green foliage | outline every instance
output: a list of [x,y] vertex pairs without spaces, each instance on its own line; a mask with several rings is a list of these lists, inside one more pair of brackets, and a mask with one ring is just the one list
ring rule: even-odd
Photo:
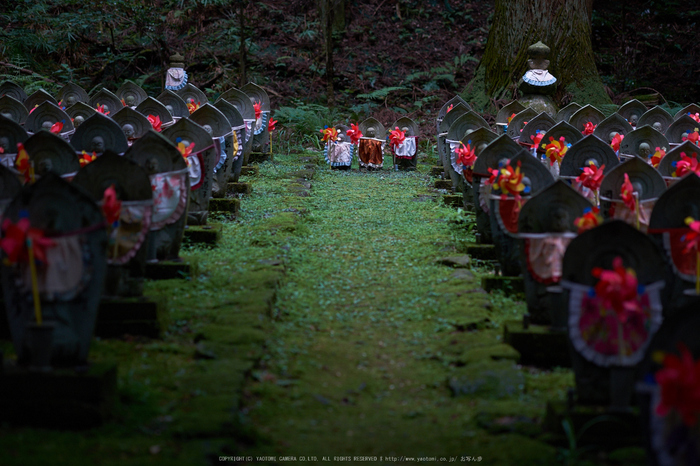
[[293,144],[298,144],[307,145],[311,143],[320,148],[319,140],[320,130],[327,126],[331,126],[336,124],[343,118],[338,111],[321,105],[313,104],[305,104],[298,102],[294,102],[298,105],[289,107],[285,106],[275,111],[274,117],[287,132],[284,137]]
[[378,89],[370,93],[364,94],[358,94],[357,97],[361,99],[376,100],[381,101],[387,99],[390,93],[397,91],[405,91],[409,88],[402,86],[393,86],[391,87],[387,87],[380,89]]

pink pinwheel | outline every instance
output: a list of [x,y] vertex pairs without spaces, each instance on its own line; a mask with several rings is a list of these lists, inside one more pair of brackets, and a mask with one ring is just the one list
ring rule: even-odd
[[634,195],[634,188],[631,182],[627,173],[625,173],[623,182],[621,188],[620,196],[627,208],[633,211],[637,210],[636,209],[636,199]]
[[346,132],[349,137],[352,144],[358,144],[360,139],[363,136],[357,124],[352,123],[350,129]]
[[617,133],[613,138],[610,145],[615,152],[618,152],[620,149],[620,145],[624,138],[624,136],[625,135]]
[[688,115],[694,120],[699,123],[700,123],[700,114],[698,113],[693,114],[689,112]]
[[622,258],[618,256],[613,261],[613,270],[608,270],[597,267],[592,270],[592,275],[599,280],[594,288],[596,296],[600,299],[603,306],[607,309],[612,309],[615,313],[618,320],[624,324],[632,313],[643,311],[638,298],[638,283],[636,274],[632,268],[624,269]]
[[679,345],[680,357],[670,353],[664,354],[663,367],[655,373],[655,379],[660,388],[661,399],[655,410],[657,415],[664,416],[671,411],[677,412],[686,426],[691,427],[696,425],[700,411],[700,361],[694,361],[691,352],[683,345]]
[[596,192],[599,189],[603,179],[604,173],[603,173],[605,166],[604,164],[599,168],[594,165],[596,164],[590,163],[588,167],[583,167],[583,173],[577,177],[576,181],[582,183],[583,186]]
[[150,123],[151,124],[153,129],[157,132],[161,132],[162,128],[162,122],[159,116],[158,115],[154,116],[149,114],[147,118]]
[[584,129],[582,132],[583,135],[588,135],[593,134],[594,131],[597,125],[595,125],[591,122],[590,121],[586,123],[585,122]]
[[27,239],[31,239],[33,254],[36,260],[47,263],[46,250],[56,244],[51,239],[45,238],[43,230],[31,227],[29,219],[25,217],[20,219],[17,223],[13,223],[10,219],[5,219],[2,225],[3,236],[0,240],[0,246],[7,256],[7,260],[11,263],[26,262],[30,259],[27,248]]
[[696,153],[691,154],[691,157],[687,156],[685,152],[681,152],[681,156],[679,160],[672,163],[676,169],[672,174],[673,177],[682,177],[687,174],[692,172],[700,175],[700,165],[698,162]]
[[56,134],[60,134],[61,130],[62,130],[64,125],[63,122],[57,122],[53,124],[50,129],[50,132]]
[[448,113],[452,110],[454,105],[452,104],[450,104],[446,111],[446,113]]
[[405,141],[405,132],[400,130],[397,126],[395,129],[390,132],[390,139],[391,145],[395,148],[397,147]]

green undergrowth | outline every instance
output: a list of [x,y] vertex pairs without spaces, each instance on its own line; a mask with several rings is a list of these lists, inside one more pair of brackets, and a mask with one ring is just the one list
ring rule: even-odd
[[[455,457],[481,457],[484,464],[555,464],[558,450],[542,441],[540,423],[548,399],[563,399],[574,378],[568,370],[546,371],[517,365],[518,353],[502,341],[504,322],[522,318],[525,307],[520,298],[486,293],[480,288],[481,275],[493,272],[487,262],[474,261],[465,269],[440,265],[435,259],[459,254],[472,241],[473,216],[443,206],[427,172],[434,161],[422,159],[416,172],[335,171],[322,164],[319,152],[294,152],[260,165],[251,195],[243,197],[236,221],[221,219],[224,235],[216,248],[187,245],[181,256],[197,263],[198,273],[190,278],[146,283],[146,295],[167,298],[169,325],[160,341],[131,336],[116,340],[94,340],[89,357],[94,361],[119,362],[119,405],[111,422],[87,432],[62,432],[0,426],[1,464],[201,465],[218,464],[219,456],[291,455],[322,458],[345,455]],[[11,356],[11,346],[5,341],[0,347]]]

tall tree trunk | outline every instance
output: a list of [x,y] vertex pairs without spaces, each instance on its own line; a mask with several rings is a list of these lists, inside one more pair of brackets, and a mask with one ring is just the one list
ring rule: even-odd
[[597,72],[592,49],[590,16],[592,11],[592,0],[496,0],[494,15],[483,56],[472,81],[465,91],[465,97],[482,110],[488,107],[492,99],[512,98],[518,81],[527,70],[527,47],[540,40],[551,48],[549,71],[559,82],[555,99],[560,100],[566,96],[582,104],[587,103],[598,105],[611,103]]
[[246,63],[247,59],[245,41],[246,41],[245,22],[245,8],[248,2],[240,1],[239,4],[239,29],[240,31],[239,36],[240,40],[239,49],[239,61],[240,87],[244,86],[247,82],[247,74]]
[[334,14],[334,0],[320,0],[321,8],[321,19],[325,42],[326,62],[325,77],[327,85],[327,102],[329,107],[333,107],[335,103],[334,98],[334,90],[333,47],[333,36]]

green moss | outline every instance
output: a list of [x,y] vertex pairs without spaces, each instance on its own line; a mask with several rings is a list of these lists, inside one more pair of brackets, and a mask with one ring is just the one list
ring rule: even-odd
[[566,88],[566,92],[572,95],[572,101],[581,103],[590,104],[597,107],[612,104],[612,102],[601,82],[599,78],[586,78],[578,82],[570,83]]

